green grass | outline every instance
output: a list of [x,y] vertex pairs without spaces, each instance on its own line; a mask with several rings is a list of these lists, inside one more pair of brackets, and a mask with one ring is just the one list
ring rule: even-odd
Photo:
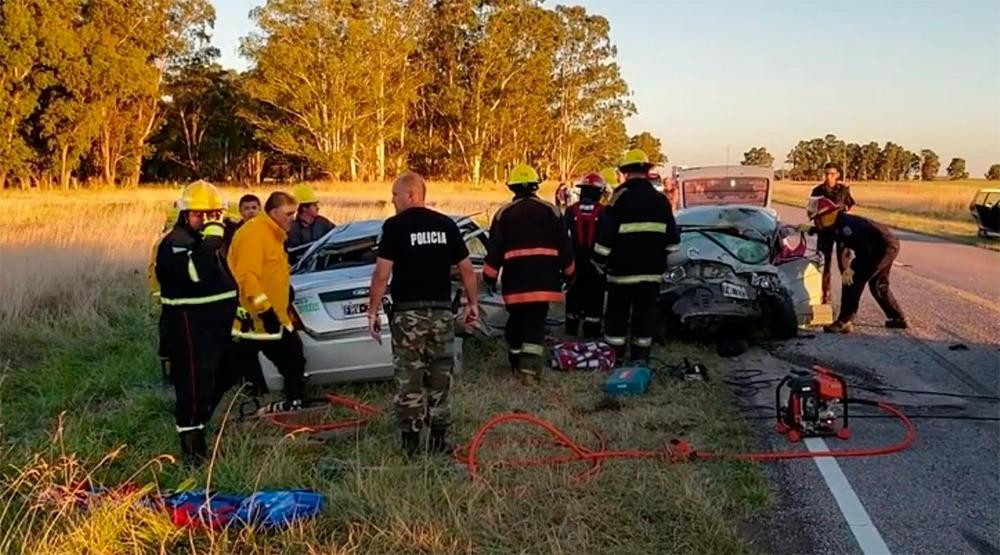
[[[0,383],[0,551],[73,552],[192,551],[214,553],[461,553],[564,552],[575,553],[739,553],[748,550],[740,535],[740,522],[769,503],[768,485],[754,465],[742,462],[671,464],[655,460],[606,462],[598,478],[584,485],[572,480],[583,468],[486,470],[487,485],[472,483],[463,469],[444,459],[407,460],[400,455],[389,416],[393,382],[337,387],[336,392],[369,402],[387,411],[363,435],[321,445],[282,436],[267,423],[223,421],[229,397],[219,409],[213,428],[225,427],[213,467],[191,473],[175,464],[143,466],[161,454],[177,452],[172,423],[172,395],[161,387],[153,350],[154,320],[136,278],[125,276],[122,287],[85,320],[74,322],[38,321],[0,329],[0,361],[9,360]],[[750,439],[721,382],[682,383],[659,376],[647,394],[626,400],[619,411],[597,411],[602,375],[548,373],[542,388],[522,388],[505,369],[501,342],[473,340],[465,344],[466,370],[455,382],[453,407],[456,437],[465,440],[492,414],[515,410],[529,411],[555,423],[577,441],[593,445],[592,430],[599,430],[612,448],[659,448],[674,437],[684,437],[701,449],[746,450]],[[161,514],[110,502],[87,511],[56,509],[36,503],[44,487],[77,480],[94,470],[91,478],[110,487],[127,480],[169,489],[189,479],[224,491],[247,492],[259,488],[312,488],[325,494],[329,505],[320,518],[279,533],[231,532],[212,534],[175,530]],[[669,360],[692,355],[714,369],[724,368],[724,361],[694,347],[673,344],[657,354]],[[481,451],[485,463],[504,454],[524,458],[540,448],[504,443]],[[525,428],[497,431],[497,440],[525,433]]]

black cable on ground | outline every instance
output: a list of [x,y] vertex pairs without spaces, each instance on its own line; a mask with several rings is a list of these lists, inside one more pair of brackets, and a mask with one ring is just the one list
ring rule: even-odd
[[[1000,417],[986,417],[963,415],[917,415],[907,414],[908,418],[915,420],[919,419],[932,420],[958,420],[971,421],[994,422],[1000,422]],[[866,415],[851,414],[850,419],[879,418],[894,418],[890,415],[880,415],[876,414]],[[772,415],[767,416],[761,415],[755,416],[745,416],[745,420],[774,420],[776,416]]]
[[987,396],[934,391],[928,390],[920,390],[888,387],[855,385],[848,383],[849,387],[875,393],[887,392],[886,391],[912,394],[938,396],[997,402],[1000,402],[1000,397],[996,396]]

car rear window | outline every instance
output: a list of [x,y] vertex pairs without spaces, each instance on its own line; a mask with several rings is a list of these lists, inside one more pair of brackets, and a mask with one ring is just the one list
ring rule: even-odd
[[685,207],[691,207],[711,205],[737,205],[766,206],[769,180],[765,178],[743,177],[730,177],[728,178],[714,178],[692,179],[683,181],[684,203]]

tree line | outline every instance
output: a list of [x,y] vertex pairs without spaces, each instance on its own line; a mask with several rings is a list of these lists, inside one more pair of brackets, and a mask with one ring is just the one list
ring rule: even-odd
[[[781,170],[781,177],[797,180],[822,180],[824,176],[824,165],[830,162],[838,164],[845,180],[877,180],[888,181],[917,180],[932,181],[937,178],[941,167],[940,157],[931,149],[921,149],[918,154],[890,141],[881,146],[875,141],[865,144],[849,143],[829,133],[825,137],[799,141],[786,156],[786,163],[792,166],[790,170]],[[764,147],[754,147],[744,153],[743,165],[773,166],[774,158]],[[955,156],[944,171],[950,179],[964,179],[969,177],[965,159]],[[990,180],[1000,179],[1000,164],[993,164],[984,176]]]
[[[260,181],[265,178],[314,178],[380,180],[409,168],[438,179],[499,180],[514,162],[528,161],[553,178],[565,179],[612,162],[629,142],[623,122],[636,111],[618,67],[607,20],[578,6],[543,7],[541,0],[270,0],[250,13],[258,29],[241,40],[241,54],[250,62],[248,71],[223,70],[209,41],[215,13],[208,0],[5,0],[0,3],[0,186],[70,186],[75,183],[135,184],[142,180]],[[631,142],[649,142],[652,137],[635,136]]]

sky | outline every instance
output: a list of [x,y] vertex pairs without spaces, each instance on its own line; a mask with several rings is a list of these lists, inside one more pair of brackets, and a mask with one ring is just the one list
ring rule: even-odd
[[[912,151],[930,148],[941,157],[943,171],[952,157],[965,157],[970,175],[980,178],[991,163],[1000,163],[1000,0],[710,0],[566,0],[544,4],[575,3],[608,18],[622,74],[629,85],[638,111],[627,123],[630,134],[648,130],[661,139],[671,164],[706,165],[740,162],[744,151],[764,145],[780,165],[797,141],[832,133],[850,142],[893,141]],[[255,29],[247,14],[263,0],[212,0],[217,10],[213,43],[220,49],[222,65],[242,69],[248,64],[238,54],[239,38]]]

